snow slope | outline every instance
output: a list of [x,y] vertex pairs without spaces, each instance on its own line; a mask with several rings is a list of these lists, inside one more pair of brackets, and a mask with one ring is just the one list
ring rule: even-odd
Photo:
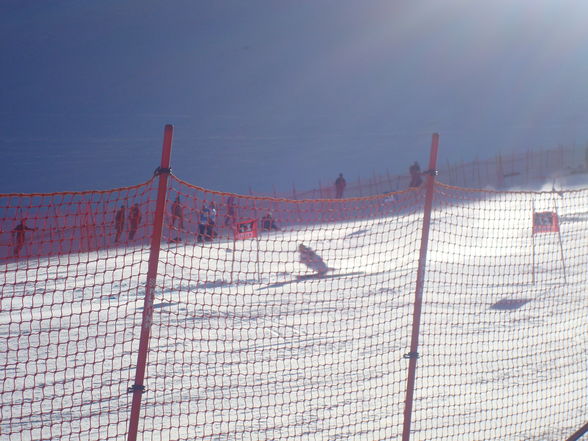
[[[298,225],[251,240],[196,243],[190,237],[182,244],[165,244],[161,251],[139,440],[360,440],[397,439],[401,437],[413,308],[422,213],[410,210],[399,214],[349,222]],[[437,192],[429,245],[412,426],[414,440],[562,440],[583,424],[588,413],[586,266],[588,233],[587,190],[574,190],[559,196],[549,193],[501,193],[465,191],[441,186]],[[0,316],[2,405],[0,440],[125,440],[132,395],[126,391],[134,382],[148,255],[145,245],[5,263],[0,268],[3,279]],[[298,242],[312,246],[335,270],[324,278],[296,277],[308,274],[295,253]],[[550,209],[556,200],[562,234],[530,235],[532,209]]]

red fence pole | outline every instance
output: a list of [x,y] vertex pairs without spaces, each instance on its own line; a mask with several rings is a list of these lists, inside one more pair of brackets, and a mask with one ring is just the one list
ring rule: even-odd
[[584,435],[588,433],[588,421],[586,424],[571,436],[565,441],[578,441]]
[[143,313],[137,365],[134,385],[128,389],[133,395],[128,434],[128,441],[135,441],[137,437],[138,426],[142,394],[145,388],[143,384],[145,375],[147,354],[148,353],[150,332],[152,323],[154,295],[162,233],[166,202],[168,178],[170,173],[170,164],[173,130],[173,125],[165,125],[161,164],[156,171],[159,177],[159,182],[153,228],[151,240]]
[[402,441],[410,441],[410,435],[411,421],[416,371],[416,365],[418,357],[418,349],[420,325],[420,320],[422,305],[422,296],[424,284],[429,232],[436,172],[439,136],[436,132],[432,137],[432,142],[428,170],[424,173],[427,173],[425,201],[423,219],[423,226],[415,292],[415,299],[413,317],[411,344],[410,352],[403,357],[409,358],[409,363],[404,414],[404,421]]

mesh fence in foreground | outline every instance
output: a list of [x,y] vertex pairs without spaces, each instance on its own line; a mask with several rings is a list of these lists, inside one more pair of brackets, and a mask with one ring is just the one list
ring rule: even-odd
[[[423,288],[419,354],[410,353],[417,276],[422,250],[424,188],[419,188],[370,198],[296,201],[225,194],[198,188],[171,176],[165,187],[167,198],[156,277],[149,284],[151,231],[156,224],[157,178],[139,186],[111,191],[41,195],[0,195],[1,234],[0,387],[2,440],[133,440],[131,414],[137,411],[137,440],[401,440],[406,422],[408,369],[411,362],[417,365],[410,416],[410,440],[562,440],[586,424],[588,379],[586,372],[587,328],[586,268],[588,264],[588,191],[538,192],[488,192],[435,184]],[[150,331],[143,383],[137,385],[140,339]],[[144,302],[151,291],[152,303]]]

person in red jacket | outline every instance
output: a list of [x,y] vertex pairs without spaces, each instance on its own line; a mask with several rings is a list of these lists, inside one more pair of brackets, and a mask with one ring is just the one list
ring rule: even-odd
[[[181,233],[184,228],[184,221],[183,208],[180,201],[180,197],[181,196],[177,195],[175,200],[172,205],[171,210],[171,230],[176,231],[175,236],[170,240],[175,241],[181,241]],[[175,226],[177,222],[177,227]]]
[[129,237],[128,235],[129,240],[133,240],[136,233],[141,220],[141,214],[139,206],[136,202],[130,209],[129,220]]
[[16,227],[12,230],[14,238],[14,242],[15,246],[14,245],[13,253],[14,257],[19,257],[22,249],[25,243],[26,239],[25,237],[26,231],[35,231],[35,229],[31,228],[26,225],[26,218],[23,218],[20,223],[16,225]]
[[125,209],[124,205],[121,205],[118,211],[116,212],[115,217],[115,227],[116,233],[115,238],[115,242],[118,242],[121,234],[124,229],[125,221]]

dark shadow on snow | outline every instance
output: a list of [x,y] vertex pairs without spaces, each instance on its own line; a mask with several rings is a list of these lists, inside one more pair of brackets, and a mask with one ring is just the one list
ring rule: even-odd
[[361,236],[365,234],[370,231],[367,229],[362,229],[355,231],[345,236],[344,239]]
[[[153,304],[153,308],[155,309],[157,308],[161,308],[175,305],[179,304],[176,302],[163,302],[159,303]],[[143,307],[139,307],[138,310],[142,310],[144,309]]]
[[297,276],[293,279],[288,280],[267,285],[267,286],[257,289],[260,290],[271,288],[280,287],[290,284],[292,284],[309,280],[314,280],[333,279],[338,278],[349,277],[359,275],[364,275],[364,272],[350,272],[352,273],[334,274],[320,275],[316,274],[312,274],[304,275]]
[[532,299],[503,299],[498,302],[492,305],[489,309],[502,310],[515,310],[520,308]]

